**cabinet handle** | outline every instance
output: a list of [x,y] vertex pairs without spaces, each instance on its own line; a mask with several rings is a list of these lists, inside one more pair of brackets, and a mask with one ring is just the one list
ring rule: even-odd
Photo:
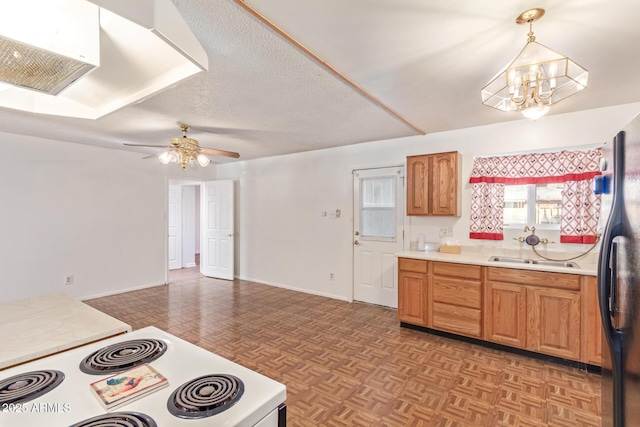
[[360,242],[357,240],[355,240],[354,243],[354,245],[360,245]]

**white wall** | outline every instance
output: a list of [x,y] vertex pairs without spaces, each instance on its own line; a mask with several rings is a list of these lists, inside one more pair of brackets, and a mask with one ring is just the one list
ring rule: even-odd
[[[1,302],[62,291],[74,297],[85,298],[166,283],[166,235],[167,187],[169,178],[212,179],[215,175],[215,168],[183,172],[174,165],[164,166],[153,160],[142,160],[143,155],[117,150],[106,149],[31,137],[0,133],[2,152],[0,156],[0,242]],[[64,286],[63,277],[74,274],[74,285]]]
[[[462,244],[479,244],[468,239],[470,199],[469,177],[474,156],[596,144],[608,140],[640,111],[640,103],[624,105],[561,115],[552,115],[537,121],[524,120],[387,141],[375,142],[277,157],[219,165],[217,169],[217,179],[233,179],[238,181],[236,199],[236,275],[241,278],[348,300],[352,297],[352,228],[353,218],[351,170],[361,168],[404,164],[407,155],[458,150],[462,155],[462,216],[458,218],[409,217],[409,240],[415,240],[418,233],[429,233],[441,226],[453,226],[455,238]],[[508,232],[504,241],[481,243],[517,249],[519,245]],[[320,217],[320,211],[338,208],[344,213],[338,221]],[[575,245],[562,245],[564,250],[576,250]],[[329,272],[335,272],[335,281],[329,281]]]
[[[456,150],[463,154],[463,182],[468,179],[474,155],[506,153],[534,148],[565,147],[599,143],[609,139],[640,110],[639,103],[569,114],[545,117],[537,122],[519,121],[388,141],[376,142],[252,161],[236,162],[184,172],[172,165],[160,165],[153,160],[141,160],[142,155],[51,140],[1,133],[0,180],[0,249],[0,302],[60,291],[81,299],[164,283],[166,279],[166,193],[169,180],[185,184],[214,179],[233,179],[237,181],[236,206],[236,276],[343,299],[350,299],[352,291],[352,169],[404,164],[406,155]],[[453,225],[456,236],[463,244],[476,243],[468,240],[470,186],[466,182],[463,186],[462,218],[433,218],[411,217],[408,233],[410,239],[434,227]],[[319,212],[339,208],[344,213],[338,221],[322,218]],[[65,287],[63,277],[74,274],[75,284]],[[486,244],[517,245],[507,237],[506,241]],[[335,272],[335,282],[328,279],[329,271]]]

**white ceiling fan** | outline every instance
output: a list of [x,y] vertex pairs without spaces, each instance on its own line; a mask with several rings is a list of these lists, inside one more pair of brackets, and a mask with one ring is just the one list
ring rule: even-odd
[[138,144],[124,143],[125,146],[141,147],[164,148],[169,149],[157,156],[163,164],[174,163],[179,163],[183,169],[190,165],[195,165],[196,161],[202,167],[206,166],[210,163],[210,159],[204,154],[234,158],[240,158],[239,153],[216,149],[203,147],[200,146],[197,140],[187,137],[190,126],[186,124],[179,125],[183,133],[182,137],[170,138],[170,146],[160,145]]

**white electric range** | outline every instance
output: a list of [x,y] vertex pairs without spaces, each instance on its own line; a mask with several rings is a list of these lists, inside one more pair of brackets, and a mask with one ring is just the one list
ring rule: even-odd
[[[160,427],[168,426],[281,427],[286,426],[286,389],[284,385],[154,327],[149,327],[90,344],[4,370],[0,371],[0,427],[61,426],[103,426]],[[115,409],[106,412],[88,385],[140,363],[148,363],[168,379],[169,385]],[[116,422],[105,418],[89,422],[87,420],[104,415],[115,416]],[[37,391],[37,396],[23,397],[28,392]],[[54,385],[49,388],[43,384],[50,382]]]

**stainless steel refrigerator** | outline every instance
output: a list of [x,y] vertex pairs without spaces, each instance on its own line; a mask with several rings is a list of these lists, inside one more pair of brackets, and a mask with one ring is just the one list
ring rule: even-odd
[[603,206],[610,212],[603,232],[598,269],[598,297],[603,326],[602,355],[602,423],[603,427],[640,426],[640,116],[638,116],[611,140],[605,144],[601,166],[604,175],[595,184],[603,193]]

